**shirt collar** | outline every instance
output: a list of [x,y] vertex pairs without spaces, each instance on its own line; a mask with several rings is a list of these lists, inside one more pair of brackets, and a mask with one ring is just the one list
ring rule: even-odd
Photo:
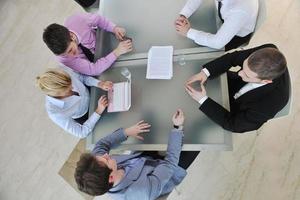
[[65,102],[64,101],[50,96],[46,96],[47,100],[48,101],[53,104],[59,107],[59,108],[63,108],[65,104]]
[[79,34],[75,31],[71,30],[68,30],[71,32],[76,35],[78,41],[77,41],[79,45],[81,42],[81,38]]

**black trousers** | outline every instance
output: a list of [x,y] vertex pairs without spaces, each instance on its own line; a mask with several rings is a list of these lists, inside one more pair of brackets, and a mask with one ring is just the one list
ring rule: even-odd
[[[179,160],[178,166],[182,167],[183,169],[187,169],[193,162],[200,152],[201,151],[181,151],[180,157]],[[164,156],[159,155],[157,151],[145,151],[140,155],[143,156],[149,156],[153,158],[154,159],[164,159]]]
[[245,44],[247,44],[250,40],[253,34],[254,33],[251,33],[243,37],[235,36],[229,43],[225,45],[225,51],[229,51],[229,50],[237,48],[242,45]]

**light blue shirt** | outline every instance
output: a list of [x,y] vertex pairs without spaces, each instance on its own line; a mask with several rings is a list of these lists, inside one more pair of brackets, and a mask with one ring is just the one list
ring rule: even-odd
[[46,96],[46,109],[51,120],[66,131],[73,135],[77,137],[82,138],[86,137],[93,129],[95,125],[100,118],[100,115],[95,112],[91,115],[86,122],[82,125],[78,123],[73,119],[79,118],[86,114],[88,110],[90,97],[89,92],[85,85],[90,86],[97,86],[99,80],[89,76],[79,74],[64,66],[61,66],[62,69],[70,75],[72,82],[72,90],[78,93],[79,96],[74,95],[61,99],[53,98],[55,97]]

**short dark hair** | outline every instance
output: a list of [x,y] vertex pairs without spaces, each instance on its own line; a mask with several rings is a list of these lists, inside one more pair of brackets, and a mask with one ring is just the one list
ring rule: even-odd
[[112,171],[112,170],[108,168],[105,164],[101,165],[96,159],[96,157],[89,153],[85,153],[81,155],[80,159],[77,163],[77,165],[74,176],[79,190],[90,195],[95,196],[101,195],[106,193],[113,185],[113,183],[109,183],[109,176]]
[[61,25],[54,23],[50,25],[45,29],[44,30],[43,37],[43,41],[45,42],[48,47],[54,54],[59,55],[65,52],[70,44],[71,38],[69,30],[65,27]]
[[286,60],[284,56],[278,49],[274,48],[264,48],[256,51],[249,56],[248,61],[248,65],[251,71],[252,71],[258,74],[258,78],[262,79],[263,80],[271,80],[275,79],[284,73],[287,68],[287,64]]

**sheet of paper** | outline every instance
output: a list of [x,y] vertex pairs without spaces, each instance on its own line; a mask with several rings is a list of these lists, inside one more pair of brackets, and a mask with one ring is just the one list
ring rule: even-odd
[[149,79],[171,79],[173,75],[173,61],[172,63],[173,57],[173,46],[155,46],[151,47],[148,53],[147,73],[146,78]]

